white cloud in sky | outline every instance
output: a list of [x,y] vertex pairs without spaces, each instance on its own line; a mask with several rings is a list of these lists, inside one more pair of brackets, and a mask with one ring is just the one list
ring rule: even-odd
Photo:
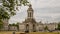
[[33,7],[38,8],[50,7],[60,7],[60,0],[31,0],[31,5],[32,3]]

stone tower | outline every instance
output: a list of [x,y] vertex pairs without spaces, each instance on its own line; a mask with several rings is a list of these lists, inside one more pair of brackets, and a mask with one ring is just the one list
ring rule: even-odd
[[35,32],[36,30],[36,24],[37,24],[33,16],[34,12],[32,8],[32,5],[30,4],[28,9],[27,10],[27,20],[26,18],[24,22],[23,20],[23,23],[19,25],[19,29],[20,31],[24,31],[27,32],[25,31],[31,32]]
[[36,27],[36,22],[33,16],[34,10],[33,12],[32,5],[30,4],[28,9],[27,10],[27,19],[24,21],[25,25],[27,31],[32,32],[37,30],[35,29]]

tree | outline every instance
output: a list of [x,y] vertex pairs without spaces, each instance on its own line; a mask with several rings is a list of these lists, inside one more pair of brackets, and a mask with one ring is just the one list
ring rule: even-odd
[[0,19],[0,31],[3,27],[3,23]]
[[[28,4],[26,3],[30,3],[26,0],[2,0],[2,6],[0,8],[0,19],[6,19],[7,18],[8,19],[12,16],[16,14],[15,11],[18,10],[18,6],[22,6],[22,5],[26,6]],[[19,2],[18,3],[18,1],[19,1]]]
[[16,26],[18,31],[19,31],[19,23],[15,23],[17,24],[14,23],[13,24],[9,24],[9,26]]
[[[26,6],[28,4],[26,3],[30,3],[26,0],[1,0],[3,1],[3,6],[6,7],[7,7],[7,10],[8,8],[12,15],[16,14],[14,12],[14,11],[19,9],[18,8],[17,6],[22,6],[22,5]],[[17,2],[19,1],[20,3]]]
[[48,30],[48,27],[47,26],[43,29]]
[[16,25],[19,32],[19,22],[16,23]]
[[8,13],[9,11],[10,15],[15,15],[16,14],[15,11],[18,10],[18,6],[22,6],[22,5],[26,6],[28,4],[26,3],[30,3],[26,0],[2,0],[3,2],[2,6],[3,4],[4,8],[5,6],[8,11],[9,9]]
[[[26,6],[28,2],[29,3],[27,0],[2,0],[2,4],[0,8],[0,21],[2,21],[1,23],[3,22],[2,20],[4,19],[9,19],[11,16],[14,16],[16,13],[15,12],[16,10],[18,10],[18,6],[22,6],[23,5]],[[3,26],[3,23],[2,26]],[[2,27],[0,26],[0,27]],[[19,2],[19,3],[18,3]],[[0,24],[1,25],[1,24]]]
[[60,30],[60,23],[59,21],[57,29]]
[[16,26],[16,24],[14,22],[13,24],[9,24],[9,26]]

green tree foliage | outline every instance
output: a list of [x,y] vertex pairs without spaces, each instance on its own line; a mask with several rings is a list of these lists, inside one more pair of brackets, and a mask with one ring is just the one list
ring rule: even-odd
[[3,27],[3,23],[0,19],[0,29],[4,28]]
[[[18,6],[22,6],[22,5],[26,6],[29,2],[26,0],[2,0],[2,7],[0,9],[0,15],[1,17],[0,18],[3,18],[1,19],[5,18],[9,18],[17,13],[14,11],[18,10]],[[2,16],[2,14],[3,14],[3,15]]]
[[19,31],[19,23],[15,23],[17,24],[14,23],[13,24],[9,24],[9,26],[16,26]]
[[19,23],[17,21],[16,25],[19,32]]
[[13,11],[18,10],[18,7],[16,6],[22,6],[22,5],[26,6],[28,4],[26,3],[30,3],[26,0],[1,0],[3,1],[3,5],[5,8],[6,6],[8,10],[9,8],[9,10],[11,14],[11,15],[15,15],[15,12]]
[[57,28],[59,31],[60,29],[60,21]]
[[16,26],[16,24],[14,22],[13,24],[9,24],[9,26]]
[[1,25],[0,27],[3,26],[3,23],[2,23],[3,22],[2,19],[9,19],[10,17],[16,14],[15,11],[18,10],[18,7],[17,6],[22,6],[22,5],[26,6],[28,2],[29,3],[27,0],[2,0],[2,6],[0,7],[0,21],[2,21],[2,22],[0,22],[0,23],[2,23],[2,24],[0,24]]
[[17,13],[14,12],[19,9],[18,8],[17,6],[22,6],[22,5],[26,6],[29,2],[26,0],[2,0],[2,7],[0,7],[0,19],[9,18]]
[[4,11],[6,10],[2,7],[0,7],[0,19],[9,19],[9,15],[7,11]]
[[43,29],[48,30],[48,27],[47,26]]

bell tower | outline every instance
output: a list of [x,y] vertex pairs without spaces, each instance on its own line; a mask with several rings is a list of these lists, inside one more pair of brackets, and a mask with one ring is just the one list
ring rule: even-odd
[[28,16],[27,14],[27,18],[31,19],[32,17],[33,19],[33,12],[32,5],[30,4],[28,9],[27,12]]
[[24,22],[23,22],[25,25],[25,31],[32,32],[36,31],[36,22],[33,16],[34,10],[33,12],[32,6],[33,5],[29,4],[29,8],[27,10],[27,20],[26,18]]

